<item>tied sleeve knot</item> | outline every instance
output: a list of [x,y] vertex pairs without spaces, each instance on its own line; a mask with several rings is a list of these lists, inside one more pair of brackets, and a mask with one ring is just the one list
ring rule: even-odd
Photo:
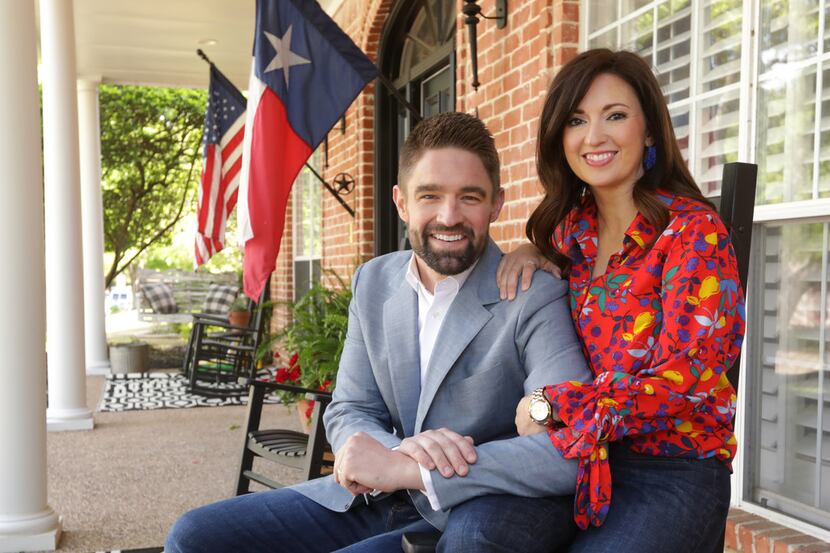
[[559,417],[568,426],[549,433],[552,443],[565,458],[579,460],[574,515],[577,525],[584,530],[590,525],[599,526],[603,523],[610,507],[612,482],[608,456],[608,442],[623,438],[622,419],[627,410],[624,404],[599,391],[607,387],[619,386],[630,389],[641,385],[640,381],[624,373],[607,372],[602,374],[590,385],[572,381],[546,388],[546,393],[552,405],[559,405]]

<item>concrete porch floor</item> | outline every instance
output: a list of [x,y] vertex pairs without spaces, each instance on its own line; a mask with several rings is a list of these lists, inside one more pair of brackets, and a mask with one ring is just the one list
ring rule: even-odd
[[[161,546],[170,526],[179,515],[192,508],[230,496],[243,440],[245,406],[230,406],[115,413],[94,413],[95,429],[87,432],[49,433],[47,439],[49,505],[63,518],[63,531],[58,550],[65,553],[87,553],[104,550]],[[299,428],[296,411],[281,405],[269,405],[264,408],[263,427]],[[104,387],[105,377],[89,376],[87,380],[87,399],[90,409],[95,409]],[[293,470],[270,465],[267,470],[279,481],[293,483],[300,480]]]

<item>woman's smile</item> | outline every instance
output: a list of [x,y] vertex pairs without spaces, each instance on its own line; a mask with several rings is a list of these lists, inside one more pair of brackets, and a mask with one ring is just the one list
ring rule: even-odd
[[595,152],[584,154],[582,155],[588,165],[595,167],[603,167],[612,162],[616,154],[616,151],[604,151],[600,152]]

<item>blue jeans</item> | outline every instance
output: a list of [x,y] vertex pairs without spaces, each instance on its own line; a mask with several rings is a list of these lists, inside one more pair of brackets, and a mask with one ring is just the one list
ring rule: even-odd
[[[381,500],[359,505],[344,513],[331,511],[289,488],[284,488],[232,498],[198,508],[183,515],[171,528],[165,546],[165,553],[271,552],[282,551],[294,553],[338,551],[352,553],[400,551],[403,532],[432,531],[432,526],[419,515],[404,491]],[[466,552],[549,551],[570,541],[576,532],[572,519],[572,497],[528,498],[495,495],[476,498],[454,508],[438,547],[437,552]]]
[[724,533],[730,498],[730,473],[724,464],[716,459],[687,459],[646,456],[631,452],[624,441],[610,447],[610,461],[613,483],[610,509],[603,525],[580,532],[567,553],[664,553],[710,553]]

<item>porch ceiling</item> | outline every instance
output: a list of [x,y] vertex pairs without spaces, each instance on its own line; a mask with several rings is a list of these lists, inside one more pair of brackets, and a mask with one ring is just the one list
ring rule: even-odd
[[[103,82],[205,88],[209,82],[205,62],[195,54],[200,47],[239,88],[246,88],[250,63],[255,16],[255,0],[82,0],[74,0],[77,72],[80,77],[100,77]],[[216,41],[215,45],[199,44],[207,39]]]
[[[206,63],[195,54],[200,47],[234,84],[242,90],[247,88],[255,20],[255,0],[74,0],[77,72],[79,77],[99,78],[104,82],[112,83],[207,88],[208,73]],[[331,14],[343,0],[322,0],[321,5]]]

